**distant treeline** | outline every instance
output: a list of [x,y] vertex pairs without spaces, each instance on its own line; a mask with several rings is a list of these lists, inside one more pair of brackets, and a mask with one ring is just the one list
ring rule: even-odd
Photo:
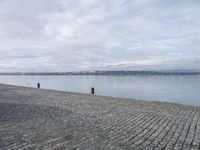
[[84,75],[101,76],[127,76],[144,75],[200,75],[200,71],[80,71],[78,72],[24,72],[26,73],[18,72],[7,72],[0,73],[0,75]]

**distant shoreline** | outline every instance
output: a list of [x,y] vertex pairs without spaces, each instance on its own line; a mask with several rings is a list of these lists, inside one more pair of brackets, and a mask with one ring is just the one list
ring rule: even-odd
[[86,76],[128,76],[145,75],[200,75],[200,71],[81,71],[79,72],[1,72],[0,75],[59,75],[63,76],[72,75],[77,76],[75,75]]

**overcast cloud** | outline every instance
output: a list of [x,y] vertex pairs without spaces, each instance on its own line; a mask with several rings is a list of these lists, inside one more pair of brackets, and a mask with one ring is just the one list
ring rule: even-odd
[[200,69],[200,0],[0,0],[0,71],[66,71],[89,70],[139,70],[172,69]]

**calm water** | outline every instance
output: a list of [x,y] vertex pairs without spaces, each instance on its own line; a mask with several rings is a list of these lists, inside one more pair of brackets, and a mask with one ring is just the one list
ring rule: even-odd
[[200,75],[188,75],[186,76],[0,76],[0,83],[27,86],[32,87],[36,87],[37,83],[40,82],[42,88],[52,89],[77,92],[88,93],[90,92],[90,87],[95,87],[96,94],[101,95],[116,96],[120,97],[133,98],[148,100],[153,100],[174,102],[186,104],[199,105],[200,107]]

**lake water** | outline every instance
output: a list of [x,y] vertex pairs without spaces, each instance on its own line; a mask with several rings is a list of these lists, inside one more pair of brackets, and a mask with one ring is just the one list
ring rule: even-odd
[[200,107],[200,75],[187,75],[183,76],[179,75],[169,76],[4,76],[0,75],[0,83],[16,85],[27,86],[32,87],[36,87],[38,82],[41,84],[41,88],[61,90],[64,91],[68,91],[86,93],[90,93],[90,88],[95,86],[95,93],[98,95],[103,95],[120,97],[141,99],[146,100],[166,101],[180,103],[184,104],[199,105]]

